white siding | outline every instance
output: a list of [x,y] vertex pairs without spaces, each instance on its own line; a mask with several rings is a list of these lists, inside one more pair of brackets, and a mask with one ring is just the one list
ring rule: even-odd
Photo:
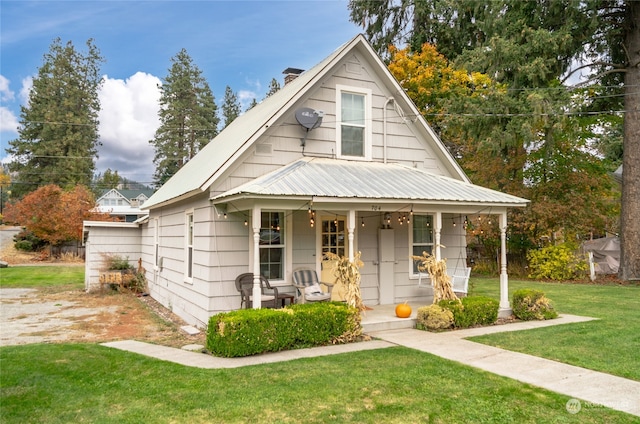
[[86,221],[84,225],[87,235],[85,243],[86,247],[85,270],[85,289],[90,291],[100,287],[99,279],[100,273],[106,270],[105,259],[110,256],[119,256],[123,258],[128,258],[129,262],[132,266],[137,267],[137,261],[142,258],[141,247],[141,233],[138,225],[134,224],[118,223],[90,222]]

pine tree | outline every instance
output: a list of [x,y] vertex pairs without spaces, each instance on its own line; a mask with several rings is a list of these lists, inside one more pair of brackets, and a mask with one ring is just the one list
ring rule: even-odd
[[104,190],[118,188],[121,182],[121,178],[117,171],[112,171],[109,167],[102,175],[98,175],[94,183],[94,193],[97,196],[101,195]]
[[44,62],[33,81],[33,86],[29,94],[29,103],[25,106],[21,106],[19,136],[16,140],[10,141],[6,150],[14,159],[9,165],[10,171],[16,175],[12,189],[13,196],[20,197],[44,185],[54,184],[67,189],[78,184],[89,185],[93,176],[98,144],[98,115],[100,108],[98,91],[101,84],[100,67],[103,59],[91,39],[86,42],[87,50],[84,54],[76,50],[71,41],[63,45],[59,37],[51,44],[49,52],[44,55]]
[[267,98],[279,91],[281,87],[278,81],[274,78],[273,78],[270,83],[268,92],[266,93],[265,98]]
[[224,128],[231,124],[240,114],[241,106],[236,94],[232,90],[229,86],[226,86],[223,104],[222,107],[222,113],[224,121]]
[[254,97],[248,106],[246,110],[247,111],[251,110],[253,108],[258,104],[256,99]]
[[150,142],[155,147],[154,163],[156,167],[154,175],[154,185],[159,188],[186,163],[192,158],[212,139],[217,135],[219,119],[217,113],[217,106],[212,92],[200,69],[195,65],[185,49],[183,49],[171,59],[172,65],[167,76],[160,87],[161,92],[160,103],[160,126]]
[[[548,167],[538,175],[552,174],[555,159],[566,159],[565,153],[580,147],[565,149],[569,129],[582,140],[588,137],[599,138],[604,130],[611,139],[621,132],[619,116],[613,116],[609,111],[624,111],[622,208],[620,216],[621,250],[620,278],[625,279],[640,279],[640,189],[640,93],[637,89],[640,80],[640,2],[632,0],[547,0],[531,1],[511,0],[484,2],[473,0],[350,0],[349,7],[352,21],[363,26],[368,37],[379,53],[386,53],[388,44],[406,43],[417,52],[425,41],[436,45],[440,53],[459,66],[490,75],[508,86],[510,96],[502,103],[487,104],[488,111],[479,106],[464,113],[477,116],[461,126],[479,142],[478,168],[490,169],[489,163],[502,164],[499,169],[510,170],[505,179],[525,181],[527,162],[513,163],[510,157],[520,157],[534,147]],[[569,92],[564,84],[580,72],[589,77],[575,88],[583,90]]]

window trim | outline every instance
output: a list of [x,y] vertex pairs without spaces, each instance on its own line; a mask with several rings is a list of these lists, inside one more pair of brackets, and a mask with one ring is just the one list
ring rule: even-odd
[[185,234],[184,277],[184,283],[193,284],[194,255],[195,228],[194,209],[189,209],[185,211]]
[[[414,227],[416,219],[416,216],[431,216],[432,239],[432,243],[423,245],[427,246],[431,246],[431,254],[434,254],[435,248],[435,227],[434,229],[435,221],[435,213],[414,213],[411,221],[409,229],[408,244],[410,254],[413,255],[414,249]],[[410,279],[415,279],[419,278],[419,274],[414,272],[414,261],[410,259],[409,264],[409,275]]]
[[[336,147],[337,157],[353,160],[365,160],[370,161],[372,157],[372,103],[373,93],[371,89],[353,87],[337,84],[336,87]],[[342,154],[342,93],[350,93],[364,96],[364,125],[363,156],[351,156]]]
[[[287,269],[288,247],[290,244],[288,239],[289,235],[288,227],[289,225],[287,214],[285,210],[265,209],[261,209],[260,232],[264,227],[262,225],[262,213],[277,214],[281,214],[281,219],[279,223],[281,228],[280,233],[280,244],[276,245],[258,245],[258,258],[260,258],[261,249],[281,249],[282,260],[281,258],[282,273],[281,278],[274,279],[264,276],[269,279],[269,282],[276,286],[282,285],[282,283],[286,281]],[[285,237],[282,237],[283,233]]]

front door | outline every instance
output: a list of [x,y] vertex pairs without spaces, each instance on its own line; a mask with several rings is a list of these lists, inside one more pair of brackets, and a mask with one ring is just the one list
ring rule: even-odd
[[[346,218],[343,216],[323,216],[321,219],[321,224],[318,228],[319,252],[318,257],[320,261],[321,274],[320,277],[321,281],[325,281],[330,283],[334,283],[335,279],[332,268],[334,263],[327,261],[323,261],[325,253],[330,252],[340,256],[348,256],[348,249],[346,229]],[[332,295],[332,300],[343,300],[342,291],[341,286],[335,286]]]

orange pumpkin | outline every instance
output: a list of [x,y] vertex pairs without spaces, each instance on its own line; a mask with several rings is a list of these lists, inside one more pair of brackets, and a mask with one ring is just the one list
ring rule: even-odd
[[411,316],[412,310],[410,306],[405,302],[396,306],[395,311],[397,317],[402,318],[407,318]]

